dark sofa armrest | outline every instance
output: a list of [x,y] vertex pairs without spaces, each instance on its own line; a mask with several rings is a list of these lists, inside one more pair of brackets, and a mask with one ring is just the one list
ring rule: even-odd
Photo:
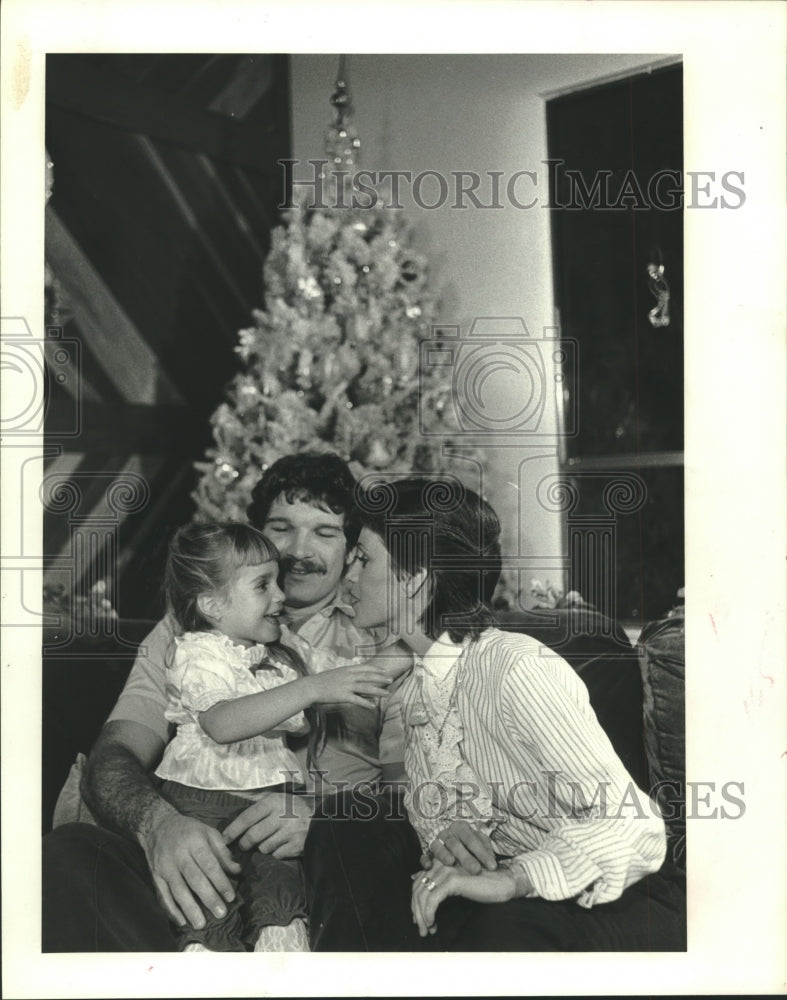
[[134,660],[136,648],[156,623],[136,620],[121,620],[117,625],[116,634],[123,637],[123,645],[112,635],[94,635],[70,636],[63,628],[44,628],[42,636],[42,833],[50,830],[57,798],[79,754],[88,754],[122,689]]
[[654,797],[662,810],[667,828],[669,857],[680,868],[685,869],[686,820],[685,815],[685,619],[681,613],[650,623],[642,630],[638,645],[644,692],[645,743]]

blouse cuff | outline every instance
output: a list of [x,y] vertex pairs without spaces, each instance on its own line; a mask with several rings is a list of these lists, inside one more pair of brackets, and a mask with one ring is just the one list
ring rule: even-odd
[[602,870],[587,858],[581,871],[572,873],[572,880],[568,880],[558,857],[548,850],[541,849],[525,852],[509,860],[506,865],[515,874],[522,873],[530,884],[529,891],[524,883],[525,897],[537,897],[552,901],[560,901],[574,898],[579,905],[588,909],[596,903],[603,889],[604,882]]
[[500,821],[494,818],[479,818],[468,821],[465,816],[450,812],[447,812],[439,817],[417,824],[413,824],[419,837],[423,851],[427,852],[432,842],[456,819],[462,819],[475,830],[491,838]]

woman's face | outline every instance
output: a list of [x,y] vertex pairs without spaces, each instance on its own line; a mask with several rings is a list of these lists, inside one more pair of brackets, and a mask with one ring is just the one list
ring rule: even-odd
[[388,550],[380,537],[368,528],[363,528],[358,542],[356,558],[346,575],[351,597],[354,601],[355,623],[359,628],[376,628],[388,626],[389,631],[399,634],[401,623],[405,620],[404,609],[408,603],[404,581],[398,579],[392,570]]

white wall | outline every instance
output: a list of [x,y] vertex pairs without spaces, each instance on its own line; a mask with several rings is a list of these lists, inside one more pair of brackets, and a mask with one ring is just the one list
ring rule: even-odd
[[[503,172],[503,184],[518,170],[538,172],[537,197],[547,202],[545,96],[661,62],[664,56],[630,55],[443,55],[351,55],[348,66],[355,121],[362,144],[361,163],[368,170],[452,171]],[[502,209],[454,208],[450,197],[443,208],[428,210],[416,205],[405,186],[404,209],[415,228],[418,247],[428,254],[432,271],[432,289],[441,302],[441,322],[468,325],[476,316],[520,316],[534,337],[554,322],[548,209],[541,207],[519,210],[501,194]],[[538,449],[493,450],[491,479],[484,485],[504,524],[506,549],[535,559],[522,574],[526,588],[531,575],[560,580],[561,548],[561,517],[542,508],[534,496],[537,481],[558,471],[557,439],[550,435]],[[301,161],[322,156],[325,128],[332,119],[330,98],[338,69],[337,55],[295,55],[292,60],[293,156]],[[556,428],[556,404],[550,395],[541,427],[553,434]],[[436,184],[424,184],[421,200],[429,204],[439,200]],[[530,200],[530,182],[523,178],[514,192],[522,203]],[[488,182],[477,193],[483,205],[491,201]]]

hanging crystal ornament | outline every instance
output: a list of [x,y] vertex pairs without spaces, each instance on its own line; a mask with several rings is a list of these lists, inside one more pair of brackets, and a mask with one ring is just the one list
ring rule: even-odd
[[648,286],[651,293],[657,300],[657,305],[648,312],[648,319],[652,326],[656,328],[669,326],[670,322],[669,310],[670,290],[664,274],[665,269],[663,264],[649,263],[647,267],[648,279]]

